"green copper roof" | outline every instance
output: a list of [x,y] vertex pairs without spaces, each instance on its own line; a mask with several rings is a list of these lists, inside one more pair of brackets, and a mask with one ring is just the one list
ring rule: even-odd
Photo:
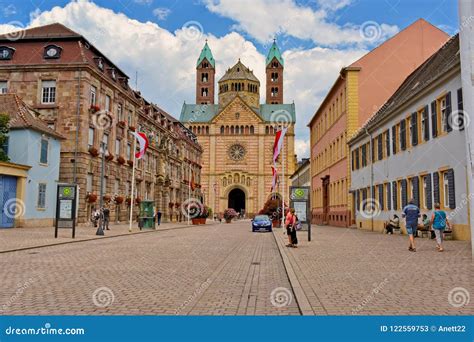
[[266,66],[275,58],[277,59],[282,66],[284,66],[284,61],[282,57],[279,49],[275,41],[274,41],[270,49],[266,59]]
[[213,57],[212,53],[206,41],[206,42],[197,61],[197,65],[198,67],[205,58],[212,66],[213,67],[215,67],[215,61]]
[[[295,103],[291,104],[261,104],[258,109],[254,109],[261,118],[266,122],[271,122],[275,123],[282,122],[287,122],[296,123]],[[201,105],[197,104],[188,104],[184,103],[182,109],[180,119],[181,123],[201,123],[210,122],[215,116],[219,114],[219,106],[216,104]]]

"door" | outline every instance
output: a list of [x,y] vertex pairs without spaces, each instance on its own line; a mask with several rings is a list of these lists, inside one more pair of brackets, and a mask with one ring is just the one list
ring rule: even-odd
[[12,176],[0,175],[0,201],[1,209],[0,224],[0,228],[10,228],[14,227],[15,218],[17,209],[16,196],[17,178]]
[[323,198],[323,216],[322,223],[324,224],[328,224],[329,203],[329,176],[325,176],[327,177],[322,178]]

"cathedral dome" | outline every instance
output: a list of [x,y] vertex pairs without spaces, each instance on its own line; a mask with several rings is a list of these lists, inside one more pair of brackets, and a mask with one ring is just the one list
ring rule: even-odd
[[260,82],[249,68],[242,63],[239,58],[239,60],[233,67],[229,68],[219,81],[219,104],[221,107],[226,105],[233,98],[238,95],[249,105],[257,109],[259,105],[259,92]]
[[247,80],[257,82],[259,83],[259,81],[250,69],[242,63],[239,58],[239,60],[233,67],[228,69],[221,79],[218,81],[221,82],[229,80]]

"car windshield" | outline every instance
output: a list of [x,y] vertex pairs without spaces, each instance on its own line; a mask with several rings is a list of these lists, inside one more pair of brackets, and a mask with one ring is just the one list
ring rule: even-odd
[[269,221],[269,217],[266,215],[259,215],[255,217],[254,220],[257,221]]

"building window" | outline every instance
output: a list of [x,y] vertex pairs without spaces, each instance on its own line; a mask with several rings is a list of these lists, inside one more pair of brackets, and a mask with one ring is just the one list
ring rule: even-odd
[[114,184],[114,194],[118,194],[119,192],[119,179],[115,179]]
[[91,193],[92,191],[93,178],[93,174],[89,173],[88,173],[86,177],[86,191],[87,193]]
[[43,164],[47,164],[48,162],[48,150],[49,142],[47,139],[43,139],[41,140],[40,149],[40,163]]
[[0,94],[6,94],[8,91],[8,86],[7,81],[0,81]]
[[55,103],[56,95],[56,81],[52,80],[47,80],[49,81],[42,81],[42,103],[45,104],[53,104]]
[[37,206],[37,208],[41,209],[45,209],[46,207],[46,183],[39,183],[38,186]]
[[127,160],[131,160],[131,145],[129,142],[127,145]]
[[118,139],[116,139],[115,144],[115,152],[116,156],[119,156],[120,154],[120,142],[122,142]]
[[94,146],[95,138],[95,129],[91,127],[89,127],[88,143],[88,147],[90,148]]
[[118,119],[119,121],[123,121],[123,108],[121,104],[118,104],[117,107],[117,113]]
[[102,145],[104,149],[104,152],[108,150],[108,145],[109,135],[106,133],[104,133],[102,139]]
[[12,59],[15,49],[10,47],[4,46],[0,46],[0,60],[8,60]]
[[132,110],[129,110],[128,113],[128,124],[129,126],[133,124],[132,119],[133,115]]
[[428,106],[425,106],[421,113],[421,135],[420,139],[423,139],[423,141],[428,141],[429,139],[429,127]]
[[91,107],[96,105],[97,99],[97,88],[95,86],[91,86],[90,93],[90,105]]
[[111,97],[108,95],[106,95],[105,100],[105,111],[110,112],[111,106]]
[[46,59],[56,59],[60,58],[62,49],[61,48],[61,47],[54,45],[49,45],[45,47],[43,57]]

